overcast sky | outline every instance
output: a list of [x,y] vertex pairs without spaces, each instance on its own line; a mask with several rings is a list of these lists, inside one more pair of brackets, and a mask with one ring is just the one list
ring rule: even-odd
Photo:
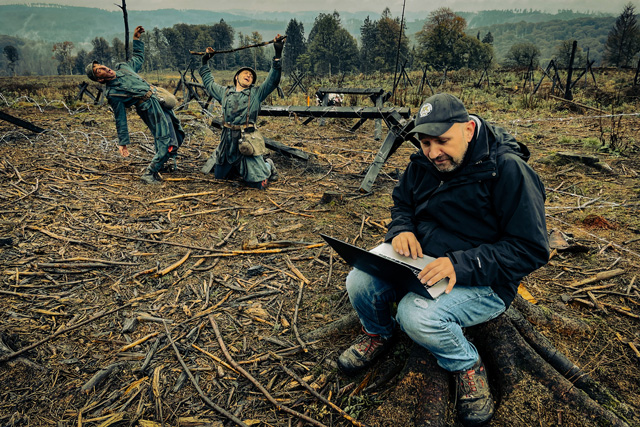
[[[403,0],[397,0],[311,0],[238,0],[234,1],[208,0],[126,0],[127,8],[131,10],[179,9],[192,9],[220,11],[237,9],[250,10],[288,11],[292,12],[301,11],[328,11],[349,12],[364,11],[381,12],[388,6],[394,16],[398,16],[402,13]],[[593,11],[615,13],[620,13],[629,0],[565,0],[561,2],[557,0],[436,0],[429,1],[421,0],[406,0],[406,11],[408,20],[412,11],[429,11],[445,6],[457,11],[475,11],[482,10],[530,8],[555,13],[559,9],[570,9],[574,11]],[[121,0],[60,0],[52,1],[44,0],[30,1],[0,0],[0,4],[20,4],[47,3],[89,7],[96,7],[108,10],[120,10],[114,3],[121,4]],[[640,12],[638,5],[638,0],[631,1],[636,7],[636,13]]]

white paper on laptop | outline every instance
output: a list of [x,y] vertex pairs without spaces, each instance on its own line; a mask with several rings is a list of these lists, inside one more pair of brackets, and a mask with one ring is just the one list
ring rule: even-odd
[[[378,246],[368,251],[383,257],[390,258],[396,261],[421,270],[431,262],[435,260],[435,258],[425,255],[421,258],[419,257],[414,260],[412,257],[409,257],[398,254],[390,243],[383,243]],[[437,282],[437,283],[430,287],[425,286],[430,295],[435,298],[443,293],[446,289],[449,282],[448,278],[444,278]]]

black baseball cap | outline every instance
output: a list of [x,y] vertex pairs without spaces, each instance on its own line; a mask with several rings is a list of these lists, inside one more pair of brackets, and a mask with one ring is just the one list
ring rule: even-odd
[[415,127],[408,134],[423,134],[431,136],[440,136],[446,132],[456,123],[467,123],[470,119],[469,115],[461,100],[450,94],[444,93],[440,93],[427,98],[421,107],[414,121]]

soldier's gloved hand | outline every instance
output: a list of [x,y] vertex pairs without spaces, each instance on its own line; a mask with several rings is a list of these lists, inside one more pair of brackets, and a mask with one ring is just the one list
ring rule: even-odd
[[206,65],[209,60],[214,56],[215,52],[215,51],[213,48],[209,47],[208,46],[202,58],[202,65]]
[[284,38],[278,34],[274,39],[275,58],[279,59],[281,57],[284,45]]

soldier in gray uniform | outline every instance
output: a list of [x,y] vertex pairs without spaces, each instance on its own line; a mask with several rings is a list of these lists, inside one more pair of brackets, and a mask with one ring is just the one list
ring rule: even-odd
[[243,135],[248,135],[254,131],[261,104],[278,86],[281,75],[281,56],[283,48],[283,42],[279,34],[274,40],[275,56],[269,73],[264,83],[256,87],[256,73],[251,67],[242,67],[235,73],[233,85],[225,87],[215,82],[207,63],[215,53],[215,49],[208,47],[202,59],[202,66],[199,70],[204,85],[208,93],[222,105],[223,115],[223,125],[220,143],[204,167],[203,172],[208,173],[214,166],[214,176],[218,179],[227,179],[239,176],[250,187],[264,189],[270,181],[277,179],[277,173],[272,159],[264,159],[263,155],[243,155],[239,149],[239,142]]
[[141,34],[146,30],[141,26],[137,26],[133,35],[133,56],[128,62],[117,64],[113,70],[94,61],[86,66],[86,73],[89,79],[106,85],[105,94],[114,113],[119,143],[119,151],[125,158],[130,154],[127,146],[130,142],[126,113],[126,108],[134,106],[138,114],[148,127],[154,136],[156,154],[140,179],[144,182],[150,184],[159,184],[162,180],[158,172],[162,169],[169,158],[175,158],[185,136],[184,132],[179,121],[171,109],[162,106],[156,92],[155,88],[137,74],[141,68],[144,61],[144,44],[140,39]]

